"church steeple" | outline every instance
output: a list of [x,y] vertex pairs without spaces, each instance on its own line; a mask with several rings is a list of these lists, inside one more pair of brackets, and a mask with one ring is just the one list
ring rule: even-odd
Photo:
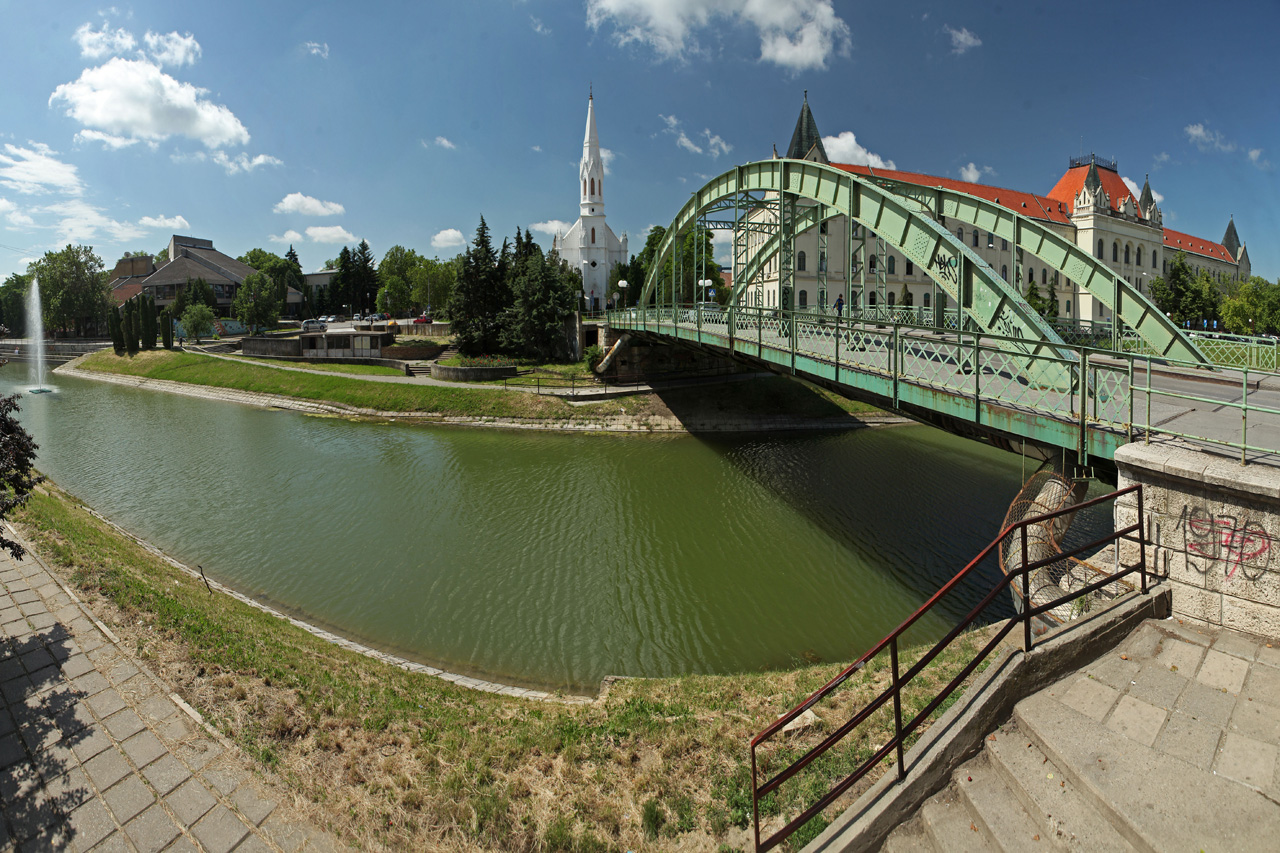
[[589,93],[587,116],[582,158],[580,166],[580,214],[586,216],[603,215],[604,211],[602,186],[603,170],[603,160],[601,155],[594,113],[593,93]]
[[1222,244],[1231,255],[1233,259],[1239,259],[1241,243],[1234,225],[1234,220],[1232,215],[1223,238]]
[[829,162],[820,134],[807,101],[807,89],[791,142],[786,155],[787,159],[806,159],[825,164]]

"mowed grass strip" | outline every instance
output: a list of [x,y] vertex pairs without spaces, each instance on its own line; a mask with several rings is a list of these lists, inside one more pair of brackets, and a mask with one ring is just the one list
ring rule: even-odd
[[[467,690],[333,646],[294,625],[215,592],[91,514],[49,482],[16,514],[22,532],[57,575],[76,586],[93,611],[121,637],[122,644],[176,686],[183,698],[295,792],[312,819],[360,847],[493,851],[747,849],[751,799],[748,743],[754,734],[836,674],[841,663],[800,664],[790,671],[619,681],[604,697],[585,707],[540,703]],[[894,724],[886,710],[762,804],[765,819],[775,825],[795,815],[887,740]],[[817,708],[818,720],[801,732],[778,739],[761,754],[762,767],[773,773],[846,719],[890,682],[884,663],[878,661]],[[963,636],[906,689],[904,716],[921,707],[971,658],[982,632]],[[851,797],[807,824],[792,849],[817,833]],[[903,653],[904,668],[918,657],[919,649]],[[892,766],[885,762],[866,784]]]
[[435,386],[369,381],[339,375],[329,376],[278,369],[186,352],[151,351],[128,356],[105,350],[86,357],[79,365],[83,369],[299,398],[391,412],[420,412],[448,416],[484,418],[504,417],[542,419],[573,419],[574,408],[560,399],[512,392],[446,388]]

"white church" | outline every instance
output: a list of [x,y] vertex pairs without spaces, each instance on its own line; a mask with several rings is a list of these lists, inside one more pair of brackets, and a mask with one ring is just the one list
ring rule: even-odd
[[628,263],[628,236],[617,237],[605,221],[603,194],[604,163],[601,155],[594,113],[593,96],[589,95],[586,127],[580,170],[580,216],[567,233],[553,236],[552,249],[574,269],[579,269],[583,276],[583,295],[589,310],[602,310],[607,294],[609,272],[616,263]]

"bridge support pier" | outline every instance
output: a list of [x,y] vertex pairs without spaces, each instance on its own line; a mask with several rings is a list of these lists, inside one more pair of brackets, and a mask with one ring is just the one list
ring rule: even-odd
[[[1170,442],[1126,444],[1115,452],[1119,489],[1136,483],[1143,485],[1148,568],[1156,575],[1167,579],[1173,590],[1173,612],[1180,617],[1267,637],[1280,637],[1280,516],[1280,469],[1264,464],[1240,465],[1236,459]],[[1119,501],[1114,512],[1117,527],[1136,521],[1136,501]],[[1122,551],[1122,560],[1137,559],[1136,544]]]

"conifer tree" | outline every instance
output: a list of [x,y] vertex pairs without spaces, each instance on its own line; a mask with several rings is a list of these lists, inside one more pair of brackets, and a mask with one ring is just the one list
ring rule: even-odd
[[492,245],[490,231],[482,215],[472,244],[463,256],[460,272],[454,287],[449,310],[455,338],[462,353],[470,355],[494,352],[499,344],[500,316],[503,307],[502,294],[502,280],[499,273],[499,258]]
[[168,307],[162,311],[160,316],[161,330],[161,335],[164,349],[169,350],[173,349],[173,325],[171,316]]
[[124,322],[124,333],[126,348],[127,352],[131,355],[136,354],[138,350],[137,310],[135,302],[131,300],[126,304],[126,308]]
[[125,351],[125,339],[119,307],[115,306],[108,311],[108,324],[114,350],[118,353]]

